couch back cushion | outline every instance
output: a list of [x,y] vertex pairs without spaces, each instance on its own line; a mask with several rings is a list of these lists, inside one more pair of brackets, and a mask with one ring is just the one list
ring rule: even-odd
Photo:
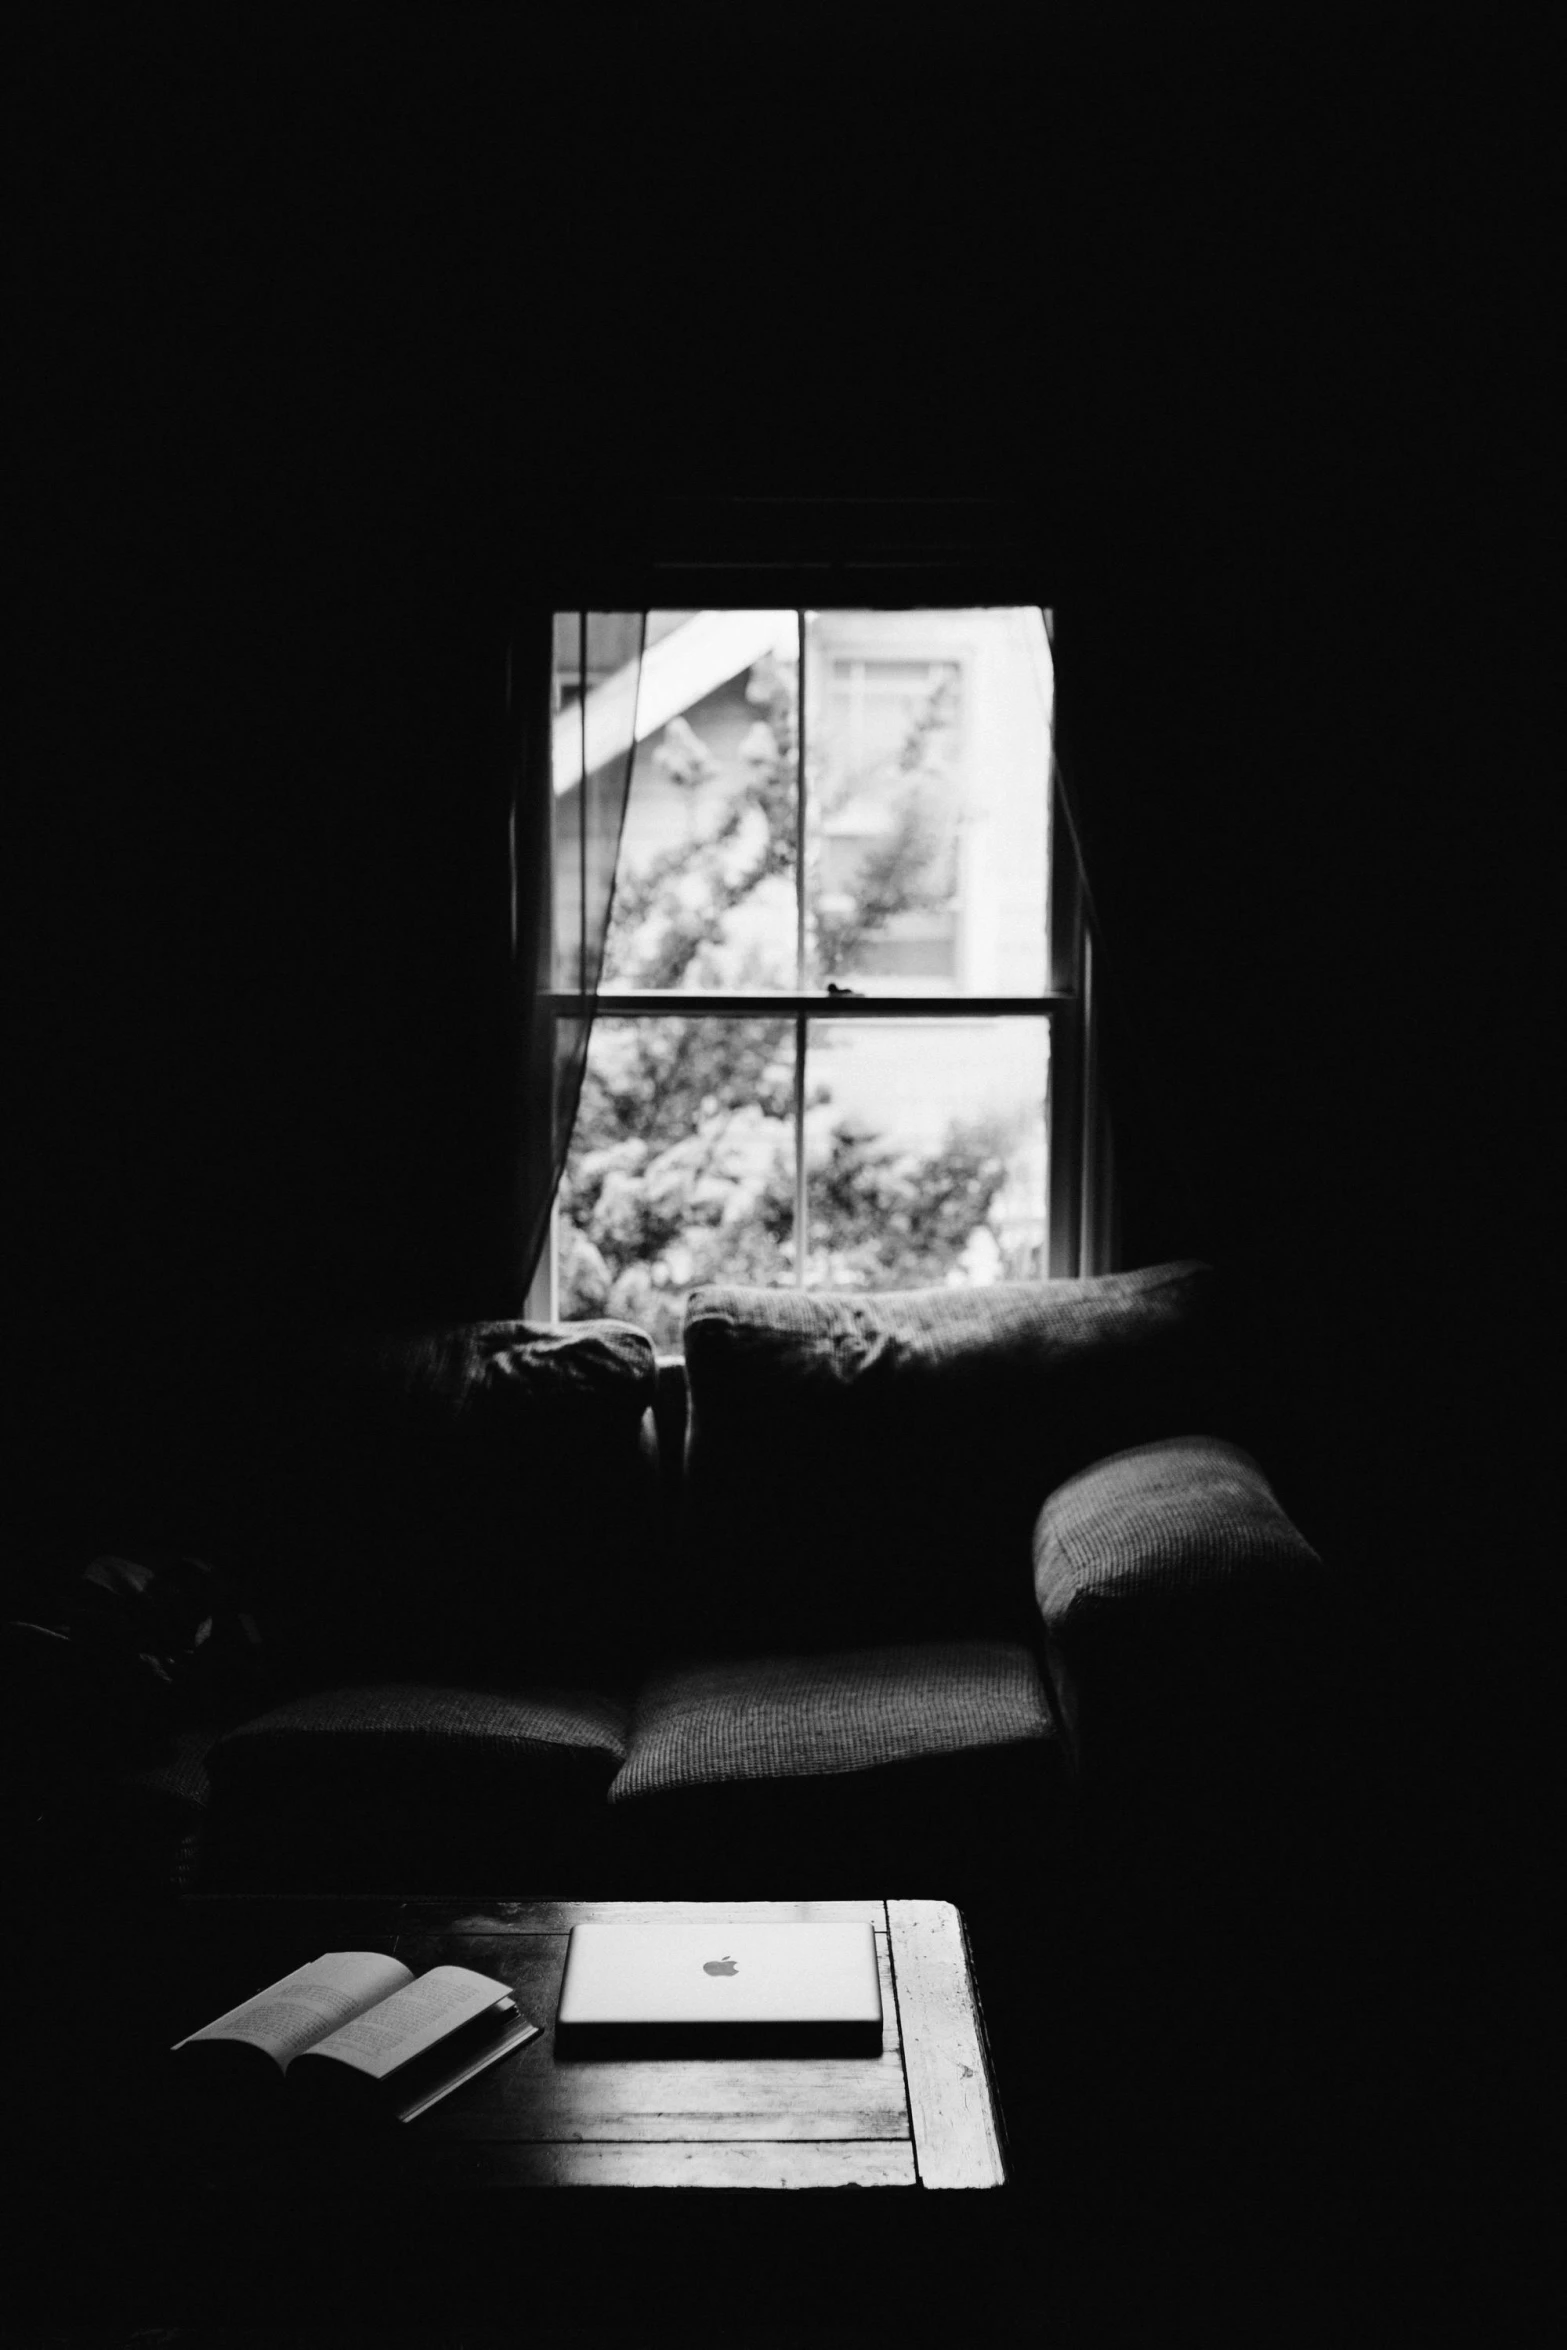
[[869,1295],[706,1288],[692,1293],[684,1326],[689,1406],[678,1578],[680,1634],[695,1647],[822,1646],[958,1635],[1014,1637],[1032,1629],[1031,1527],[1054,1487],[1103,1454],[1168,1433],[1218,1428],[1222,1418],[1213,1272],[1186,1261],[1084,1280]]
[[657,1515],[653,1345],[643,1332],[607,1321],[559,1327],[500,1320],[394,1339],[339,1340],[313,1354],[303,1441],[273,1562],[273,1616],[262,1624],[295,1684],[386,1675],[497,1686],[583,1676],[598,1685],[628,1669],[641,1635],[640,1617],[653,1565]]

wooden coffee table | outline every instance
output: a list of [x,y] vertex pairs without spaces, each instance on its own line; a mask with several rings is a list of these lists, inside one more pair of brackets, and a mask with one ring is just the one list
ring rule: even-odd
[[[542,2034],[375,2150],[376,2172],[386,2184],[512,2187],[867,2188],[925,2190],[998,2188],[1006,2179],[1003,2132],[962,1919],[952,1904],[934,1900],[671,1902],[525,1900],[472,1904],[429,1898],[327,1902],[213,1897],[184,1905],[200,1951],[191,1981],[203,1984],[186,2030],[323,1947],[381,1948],[416,1969],[451,1960],[504,1979]],[[885,2019],[879,2056],[582,2061],[557,2059],[553,2031],[570,1931],[578,1922],[643,1918],[763,1922],[869,1922],[875,1931]]]
[[[405,1936],[423,1964],[428,1947],[509,1981],[523,2011],[546,2027],[539,2039],[428,2116],[430,2144],[456,2158],[479,2146],[508,2183],[586,2186],[992,2188],[1005,2181],[1002,2129],[961,1918],[953,1905],[937,1901],[518,1903],[443,1918],[412,1902]],[[875,1930],[885,2018],[880,2056],[728,2060],[560,2062],[552,2036],[569,1931],[579,1921],[676,1916],[712,1922],[869,1922]]]
[[[979,2296],[1034,2268],[1028,2194],[938,2193],[1007,2183],[1003,2132],[963,1921],[952,1904],[931,1900],[665,1903],[301,1897],[194,1897],[173,1904],[17,1905],[1,1943],[36,2026],[18,2042],[8,2123],[27,2159],[14,2167],[12,2301],[60,2323],[291,2324],[435,2328],[526,2319],[585,2344],[726,2339],[737,2308],[755,2342],[945,2340],[959,2320],[984,2339]],[[275,2108],[270,2122],[225,2100],[195,2102],[166,2055],[171,2042],[314,1954],[347,1947],[388,1952],[419,1971],[445,1958],[503,1977],[541,2034],[411,2125],[370,2132],[346,2147]],[[578,1921],[676,1915],[711,1920],[870,1921],[876,1934],[886,2023],[879,2057],[601,2061],[556,2060],[553,2028],[570,1928]]]

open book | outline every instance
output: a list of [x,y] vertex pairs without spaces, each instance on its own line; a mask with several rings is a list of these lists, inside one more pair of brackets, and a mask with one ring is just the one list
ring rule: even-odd
[[409,2121],[504,2055],[538,2034],[540,2027],[521,2018],[507,1984],[457,1965],[440,1965],[418,1977],[394,1958],[371,1952],[329,1952],[294,1971],[174,2045],[185,2067],[216,2082],[225,2075],[286,2078],[291,2093],[340,2112]]

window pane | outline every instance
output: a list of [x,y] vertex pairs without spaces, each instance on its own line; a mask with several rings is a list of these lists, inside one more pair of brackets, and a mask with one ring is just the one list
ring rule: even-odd
[[558,1234],[559,1313],[564,1320],[609,1316],[641,1325],[660,1347],[679,1348],[685,1294],[701,1281],[770,1286],[794,1282],[794,1021],[604,1017],[594,1023],[577,1121],[561,1189]]
[[990,1020],[820,1022],[810,1027],[807,1066],[806,1142],[810,1286],[872,1290],[1043,1278],[1046,1274],[1048,1020],[1022,1017]]
[[638,748],[620,858],[603,984],[623,988],[792,988],[797,985],[796,804],[798,625],[794,612],[651,613],[638,702]]
[[1035,994],[1045,987],[1051,664],[1039,611],[1001,607],[897,612],[823,611],[808,616],[806,690],[808,983],[836,982],[888,993]]
[[590,992],[598,984],[613,887],[617,845],[631,774],[643,631],[640,613],[556,613],[551,758],[552,797],[551,972],[554,985],[561,990]]

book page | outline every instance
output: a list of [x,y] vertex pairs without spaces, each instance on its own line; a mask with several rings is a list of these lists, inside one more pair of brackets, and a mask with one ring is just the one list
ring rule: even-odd
[[305,1964],[176,2044],[176,2048],[214,2040],[256,2045],[281,2065],[412,1982],[411,1970],[393,1958],[370,1952],[331,1952]]
[[312,2052],[338,2058],[362,2073],[381,2080],[459,2027],[511,1996],[508,1984],[460,1966],[443,1965],[410,1982],[376,2007],[372,2014],[363,2014],[317,2043]]

